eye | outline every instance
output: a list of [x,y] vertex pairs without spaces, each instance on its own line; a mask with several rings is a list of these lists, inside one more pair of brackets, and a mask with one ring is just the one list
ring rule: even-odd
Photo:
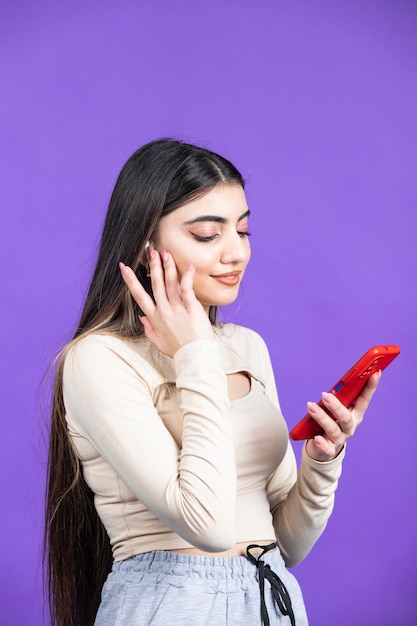
[[208,236],[201,236],[196,234],[191,231],[190,232],[191,234],[196,241],[203,242],[208,242],[212,241],[218,237],[219,235],[218,233]]
[[244,238],[242,237],[250,237],[251,235],[251,233],[247,231],[237,231],[237,233],[240,237]]

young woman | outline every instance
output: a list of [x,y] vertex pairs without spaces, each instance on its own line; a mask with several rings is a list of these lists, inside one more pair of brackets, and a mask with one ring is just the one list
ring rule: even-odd
[[354,434],[380,378],[374,374],[351,412],[334,397],[324,393],[323,402],[338,419],[334,422],[315,402],[308,409],[326,433],[306,442],[298,474],[285,422],[281,414],[267,348],[258,334],[246,328],[218,322],[217,307],[234,302],[250,256],[248,213],[242,177],[230,162],[210,151],[174,140],[161,140],[145,145],[128,160],[117,181],[106,218],[97,264],[75,337],[61,355],[57,367],[50,443],[46,532],[48,575],[52,623],[61,626],[126,626],[275,624],[305,626],[307,619],[299,585],[286,568],[303,560],[322,532],[331,512],[347,438]]

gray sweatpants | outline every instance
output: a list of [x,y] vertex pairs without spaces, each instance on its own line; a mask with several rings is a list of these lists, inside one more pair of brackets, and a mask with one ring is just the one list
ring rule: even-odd
[[[245,557],[210,557],[163,551],[152,551],[115,563],[103,588],[101,603],[94,626],[257,626],[261,625],[261,597],[258,568]],[[280,578],[289,592],[295,617],[296,626],[309,626],[300,587],[294,577],[286,568],[278,549],[261,557]],[[271,626],[290,626],[290,618],[282,615],[273,599],[270,583],[265,579],[265,602]]]

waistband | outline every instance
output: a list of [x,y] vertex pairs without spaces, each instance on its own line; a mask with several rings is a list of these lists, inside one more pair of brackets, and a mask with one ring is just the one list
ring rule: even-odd
[[[260,591],[260,605],[262,624],[266,626],[271,625],[265,601],[265,580],[270,584],[273,598],[281,613],[289,617],[291,625],[295,626],[295,620],[290,596],[280,576],[285,572],[285,565],[276,542],[265,546],[254,544],[247,547],[247,556],[231,557],[204,556],[177,552],[163,551],[152,551],[140,554],[113,564],[111,576],[119,577],[132,576],[142,577],[151,574],[198,578],[208,584],[210,580],[223,581],[228,587],[229,583],[237,584],[237,580],[256,581]],[[256,556],[250,551],[261,548],[261,553]]]
[[[239,575],[257,579],[257,569],[246,556],[226,557],[196,555],[186,553],[156,550],[136,555],[125,560],[114,562],[112,573],[129,574],[149,572],[157,572],[167,574],[179,575],[190,574],[204,578],[231,579]],[[267,552],[262,558],[265,563],[269,564],[271,568],[278,572],[286,568],[278,547],[273,551]]]

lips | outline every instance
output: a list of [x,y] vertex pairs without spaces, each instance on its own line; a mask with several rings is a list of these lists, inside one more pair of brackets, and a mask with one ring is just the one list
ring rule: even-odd
[[240,270],[237,270],[233,271],[218,275],[212,275],[212,279],[213,278],[220,282],[224,284],[233,286],[239,283],[241,271]]

